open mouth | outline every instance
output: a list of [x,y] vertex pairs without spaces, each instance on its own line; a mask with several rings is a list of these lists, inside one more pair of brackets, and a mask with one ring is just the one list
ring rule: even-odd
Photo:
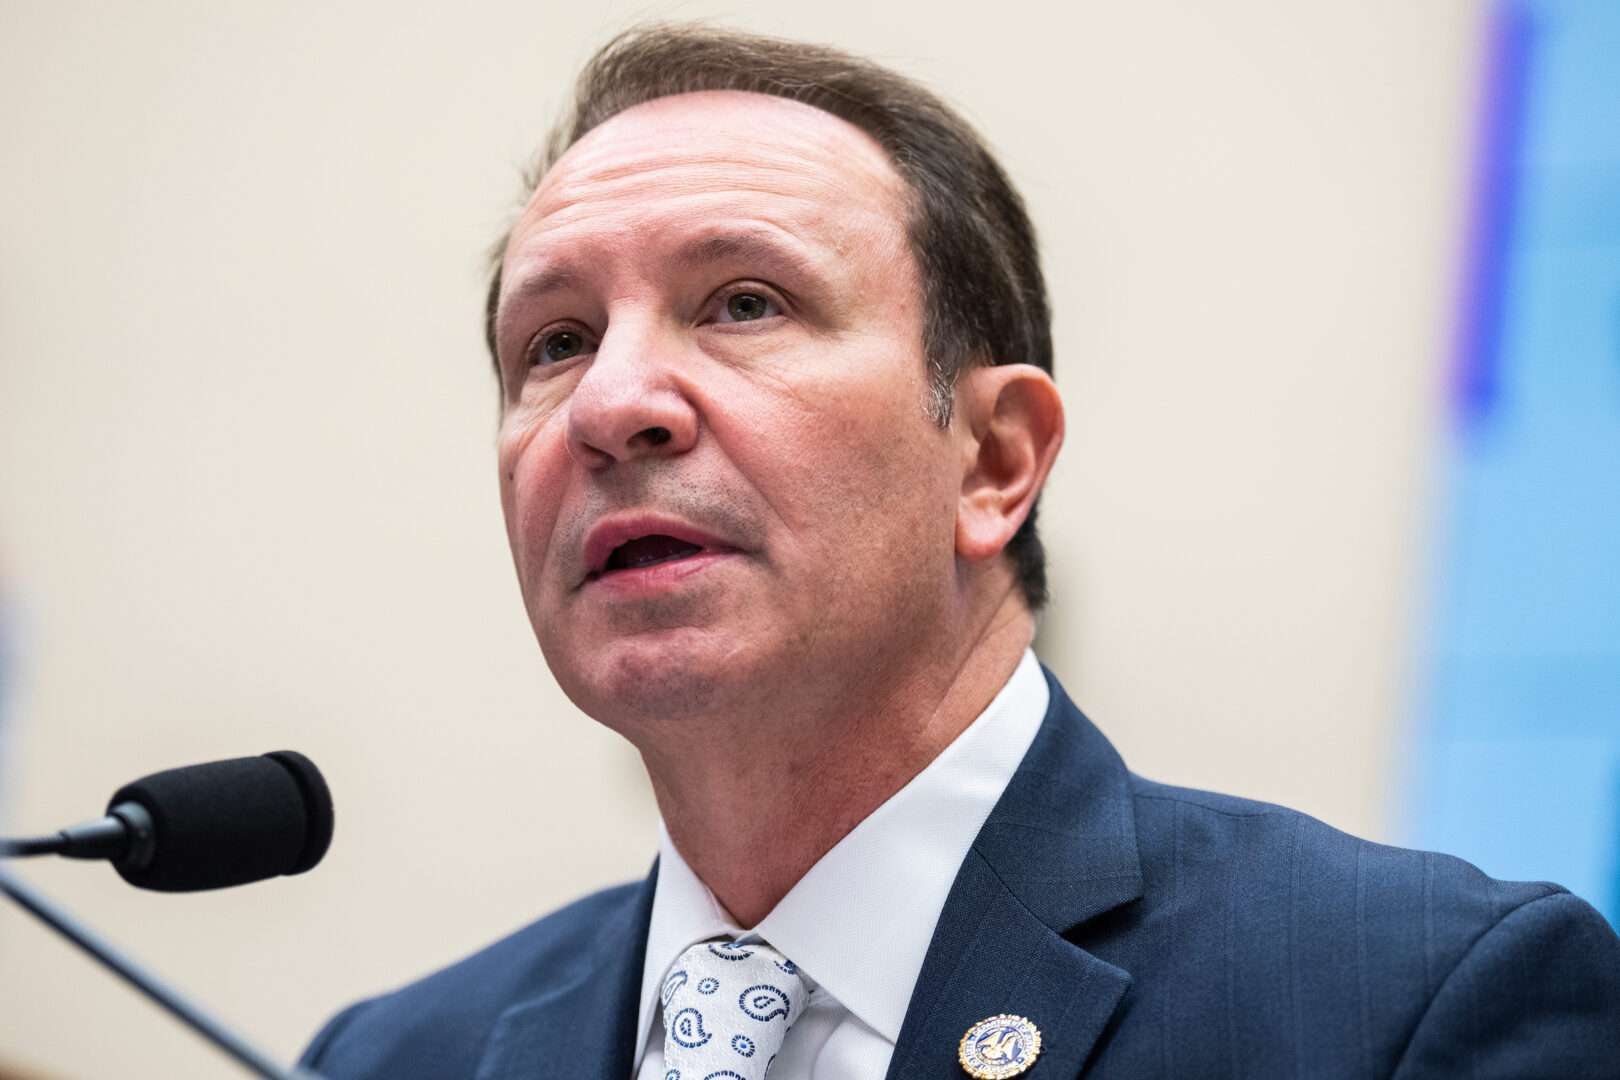
[[589,574],[589,581],[622,570],[642,569],[656,565],[689,557],[706,550],[701,546],[667,535],[656,534],[632,539],[618,546],[611,551],[601,569]]

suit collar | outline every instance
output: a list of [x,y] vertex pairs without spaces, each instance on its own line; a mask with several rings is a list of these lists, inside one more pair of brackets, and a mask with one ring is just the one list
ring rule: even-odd
[[566,972],[542,972],[540,976],[557,981],[554,988],[504,1011],[491,1031],[475,1080],[524,1080],[563,1075],[588,1080],[623,1080],[631,1075],[637,1033],[638,1003],[648,926],[658,873],[657,863],[630,899],[602,921],[581,957]]
[[1129,772],[1111,744],[1074,705],[1050,671],[1045,672],[1051,691],[1049,708],[1036,739],[975,842],[974,849],[982,855],[1013,895],[1044,923],[1059,933],[1143,895]]
[[935,931],[891,1063],[888,1080],[926,1080],[963,1075],[957,1060],[958,1041],[974,1022],[1003,1012],[1030,1018],[1042,1032],[1042,1055],[1032,1077],[1073,1077],[1080,1072],[1128,989],[1131,975],[1064,939],[1081,924],[1142,896],[1142,883],[1128,773],[1112,747],[1069,700],[1049,671],[1051,702],[1039,734],[964,861]]

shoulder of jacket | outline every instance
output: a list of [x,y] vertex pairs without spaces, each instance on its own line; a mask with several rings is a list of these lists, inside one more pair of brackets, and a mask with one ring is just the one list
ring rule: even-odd
[[590,958],[590,945],[603,923],[633,903],[644,883],[632,882],[587,895],[442,968],[398,988],[361,1001],[340,1013],[306,1050],[305,1063],[324,1059],[336,1044],[365,1043],[376,1049],[395,1044],[408,1048],[418,1037],[441,1042],[459,1033],[479,1038],[514,1001],[543,991],[547,985],[569,979]]

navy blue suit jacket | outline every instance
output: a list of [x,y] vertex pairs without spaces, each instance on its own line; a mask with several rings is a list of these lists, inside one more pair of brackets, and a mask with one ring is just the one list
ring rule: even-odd
[[[1277,806],[1157,784],[1134,776],[1048,673],[1052,704],[1034,743],[959,870],[923,965],[888,1073],[890,1080],[937,1080],[964,1076],[955,1057],[960,1036],[977,1020],[1006,1011],[1031,1018],[1043,1033],[1042,1053],[1026,1078],[1059,1078],[1620,1077],[1620,939],[1590,906],[1554,884],[1498,882],[1456,858],[1369,843]],[[435,975],[342,1012],[315,1038],[302,1062],[332,1080],[433,1078],[629,1080],[655,869],[647,880],[591,895]]]

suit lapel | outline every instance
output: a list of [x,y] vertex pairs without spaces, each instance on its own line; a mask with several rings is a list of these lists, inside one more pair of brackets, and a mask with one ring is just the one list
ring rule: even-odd
[[1042,1053],[1025,1078],[1073,1077],[1080,1073],[1128,989],[1131,975],[1065,940],[1064,935],[1091,919],[1143,895],[1128,774],[1113,748],[1078,711],[1048,671],[1051,703],[1038,735],[964,861],[947,900],[913,994],[888,1073],[889,1080],[929,1080],[964,1075],[956,1055],[961,1037],[977,1020],[1008,1012],[1030,1019],[1042,1031]]
[[603,922],[574,970],[560,976],[557,986],[502,1013],[491,1034],[476,1076],[477,1080],[625,1080],[631,1076],[648,927],[657,875],[657,864],[630,902]]

